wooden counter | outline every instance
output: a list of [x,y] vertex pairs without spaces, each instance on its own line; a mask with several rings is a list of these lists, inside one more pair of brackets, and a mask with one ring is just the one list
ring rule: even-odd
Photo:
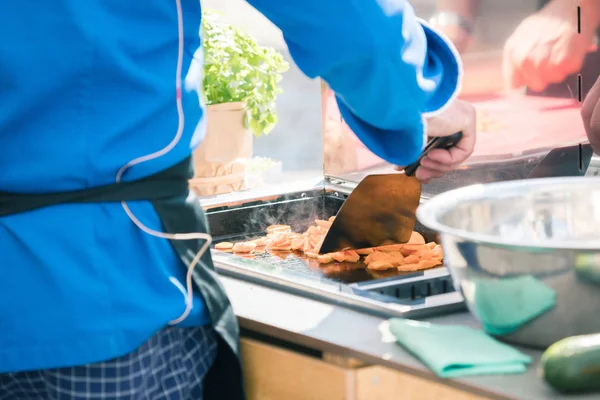
[[310,356],[259,341],[243,338],[242,343],[243,363],[247,390],[248,400],[317,400],[321,399],[334,400],[389,400],[401,398],[415,400],[482,400],[488,398],[466,392],[418,377],[381,366],[369,366],[357,360],[325,352],[321,357]]

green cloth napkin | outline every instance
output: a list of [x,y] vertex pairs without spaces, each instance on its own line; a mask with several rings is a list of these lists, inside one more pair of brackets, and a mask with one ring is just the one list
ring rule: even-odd
[[554,307],[556,300],[556,294],[554,290],[548,287],[532,276],[522,276],[513,278],[497,279],[474,279],[474,302],[475,312],[486,332],[495,335],[503,335],[515,332],[525,324]]
[[441,378],[450,378],[479,375],[506,374],[518,374],[526,371],[526,365],[532,361],[530,357],[505,344],[499,342],[487,335],[482,331],[463,326],[448,326],[395,318],[389,321],[389,329],[399,343],[418,358]]

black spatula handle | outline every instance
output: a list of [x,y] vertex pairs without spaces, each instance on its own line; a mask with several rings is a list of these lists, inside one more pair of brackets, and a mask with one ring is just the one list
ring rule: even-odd
[[461,140],[463,136],[462,132],[458,132],[449,136],[439,137],[435,137],[430,140],[426,146],[424,150],[416,162],[408,166],[404,170],[406,176],[412,176],[420,165],[421,160],[433,149],[449,149],[453,147]]

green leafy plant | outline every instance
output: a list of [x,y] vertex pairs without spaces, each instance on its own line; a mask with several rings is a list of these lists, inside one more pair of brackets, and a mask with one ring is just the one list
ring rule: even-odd
[[289,65],[284,59],[282,55],[272,48],[260,46],[254,38],[239,28],[230,25],[217,22],[218,15],[210,11],[203,11],[202,36],[204,51],[204,65],[203,88],[205,99],[208,105],[232,102],[244,102],[247,108],[246,119],[246,127],[257,136],[269,133],[277,122],[275,98],[282,91],[279,85],[283,73],[289,69]]

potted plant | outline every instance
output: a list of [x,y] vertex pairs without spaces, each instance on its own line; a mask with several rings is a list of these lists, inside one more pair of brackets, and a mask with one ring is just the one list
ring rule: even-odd
[[269,133],[277,122],[275,98],[282,91],[279,85],[283,73],[289,69],[289,65],[284,59],[282,55],[272,48],[260,46],[253,37],[237,27],[217,22],[217,14],[204,11],[201,30],[204,53],[203,93],[207,108],[207,128],[206,135],[198,148],[194,151],[195,175],[189,185],[201,196],[220,194],[240,190],[245,187],[245,164],[252,156],[253,137]]

